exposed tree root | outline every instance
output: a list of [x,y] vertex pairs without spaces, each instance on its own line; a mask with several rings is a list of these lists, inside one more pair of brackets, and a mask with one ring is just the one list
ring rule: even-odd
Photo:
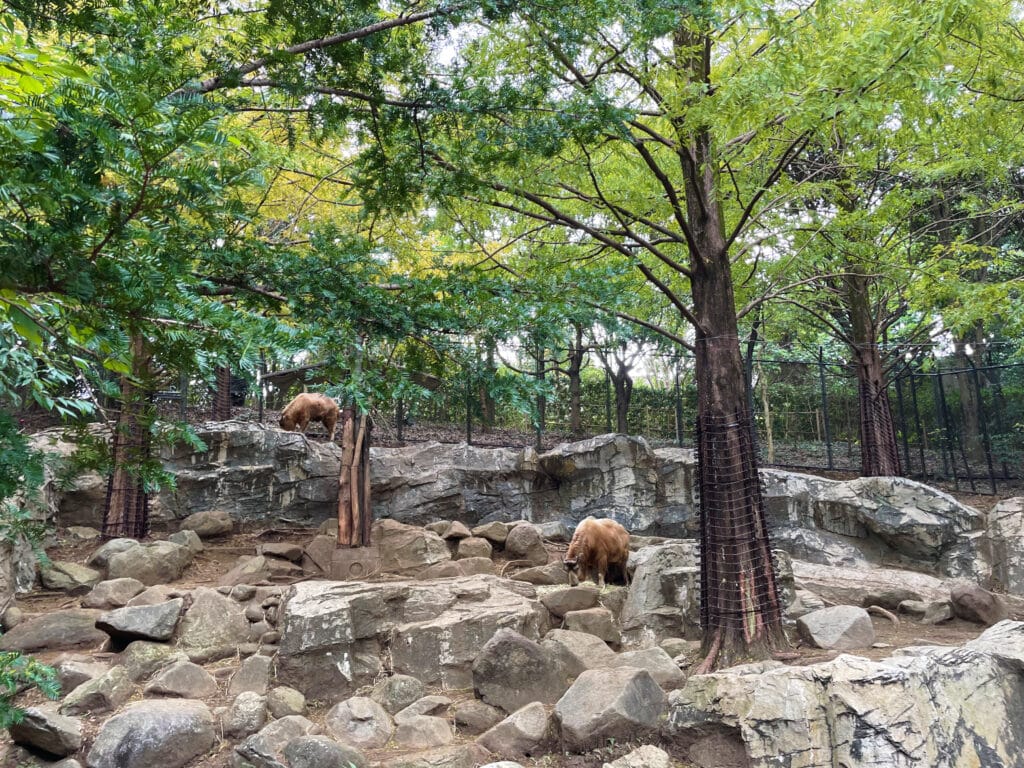
[[723,629],[718,629],[714,635],[706,656],[691,674],[696,675],[700,675],[707,674],[713,670],[717,661],[721,649],[723,638]]
[[888,610],[877,605],[872,605],[866,608],[866,609],[869,614],[875,614],[884,617],[893,623],[894,627],[898,630],[900,626],[900,622],[897,616]]

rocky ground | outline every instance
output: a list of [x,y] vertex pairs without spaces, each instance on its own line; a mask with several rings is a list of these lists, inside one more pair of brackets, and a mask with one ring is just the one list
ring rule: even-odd
[[[283,551],[289,545],[305,548],[318,531],[310,529],[264,527],[241,530],[236,526],[230,531],[204,537],[204,547],[169,585],[173,590],[163,595],[187,594],[234,580],[228,574],[239,565],[239,560],[263,550]],[[960,645],[980,635],[983,626],[954,618],[939,624],[926,624],[901,615],[898,625],[882,615],[871,616],[876,636],[874,646],[856,651],[857,655],[879,660],[892,654],[899,647],[925,645]],[[523,766],[548,766],[552,768],[586,768],[602,766],[628,754],[643,745],[659,745],[657,738],[611,740],[580,755],[561,750],[550,744],[543,754],[526,757],[513,755]],[[256,647],[221,658],[213,658],[199,664],[211,677],[214,685],[201,697],[211,711],[230,711],[239,693],[235,682],[244,658]],[[65,589],[37,589],[18,598],[18,606],[26,618],[80,607],[84,600]],[[455,726],[452,746],[472,750],[476,734],[456,724],[451,714],[460,704],[475,700],[473,690],[434,685],[424,690],[425,695],[446,697],[449,722]],[[63,531],[47,552],[52,561],[85,564],[96,551],[99,542],[78,540],[73,532]],[[53,650],[39,651],[36,657],[55,665],[67,664],[69,658],[81,662],[118,663],[124,643],[106,643],[102,649],[85,654]],[[364,748],[366,762],[398,766],[431,765],[415,761],[423,749],[391,746]],[[835,659],[841,651],[815,648],[799,640],[794,632],[792,654],[784,663],[795,667]],[[221,768],[239,765],[232,747],[241,740],[226,738],[213,750],[188,765]],[[6,754],[1,764],[13,768],[48,765],[15,745],[6,737],[0,737],[0,756]],[[291,584],[323,578],[285,568],[263,575],[264,589],[279,592]],[[89,746],[111,714],[86,707],[80,714],[82,744]],[[312,703],[300,713],[319,728],[325,728],[331,707]],[[695,643],[676,645],[676,662],[684,673],[697,658]],[[145,690],[141,679],[117,707],[153,698],[155,692]],[[509,554],[496,550],[493,559],[496,573],[517,569]],[[558,563],[565,548],[565,541],[549,540],[544,541],[549,561]],[[38,693],[29,693],[20,702],[24,707],[41,703]],[[396,577],[380,573],[369,580],[383,582]],[[155,532],[153,541],[166,541],[168,532]],[[606,587],[608,596],[624,590],[621,586]],[[678,768],[688,768],[690,764],[675,760],[669,764]],[[472,765],[464,760],[441,765]],[[266,680],[260,690],[266,693]]]

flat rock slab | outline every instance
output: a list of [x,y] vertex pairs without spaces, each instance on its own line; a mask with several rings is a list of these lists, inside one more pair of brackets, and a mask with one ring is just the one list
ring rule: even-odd
[[167,602],[149,606],[122,607],[103,614],[96,620],[96,627],[121,640],[142,640],[165,641],[171,639],[183,610],[184,602],[181,597]]
[[0,638],[0,650],[31,652],[47,650],[77,650],[96,649],[108,640],[108,634],[96,628],[95,623],[101,612],[97,610],[85,609],[71,609],[55,611],[23,620]]

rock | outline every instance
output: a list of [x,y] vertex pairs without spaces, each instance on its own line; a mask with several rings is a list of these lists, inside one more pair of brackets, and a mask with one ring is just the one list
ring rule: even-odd
[[380,763],[380,768],[474,768],[487,760],[490,755],[488,751],[475,743],[465,744],[415,752],[410,755],[389,759]]
[[1007,618],[1007,609],[999,597],[975,584],[961,584],[953,587],[950,594],[953,611],[958,618],[988,626],[993,625]]
[[655,645],[663,638],[691,634],[699,635],[699,572],[696,543],[691,541],[670,541],[663,544],[644,547],[631,554],[627,568],[634,572],[620,616],[620,623],[623,644],[632,647],[645,647]]
[[291,715],[304,715],[306,711],[306,701],[301,692],[286,686],[278,686],[273,688],[267,693],[266,700],[267,708],[273,718],[278,719]]
[[510,627],[533,639],[547,626],[547,612],[526,594],[534,594],[525,584],[521,586],[527,593],[513,591],[512,583],[490,576],[472,576],[426,584],[419,582],[298,582],[289,590],[280,627],[281,641],[277,661],[278,681],[300,690],[310,699],[333,702],[363,686],[373,684],[380,673],[381,653],[390,652],[393,673],[414,675],[425,684],[460,689],[472,686],[471,664],[486,641],[501,627]]
[[381,681],[374,686],[370,698],[380,704],[389,714],[393,715],[424,696],[426,691],[425,685],[416,678],[408,675],[394,675]]
[[504,719],[505,713],[498,708],[487,704],[474,698],[457,703],[453,710],[453,718],[459,730],[472,734],[480,734],[489,729]]
[[793,560],[793,571],[799,588],[811,591],[833,604],[850,605],[859,605],[865,592],[880,592],[897,589],[913,591],[924,600],[948,600],[949,585],[940,579],[926,574],[887,568],[854,569],[830,567]]
[[98,648],[107,641],[108,635],[95,627],[96,618],[100,615],[99,611],[88,609],[69,609],[55,611],[25,619],[20,622],[0,638],[0,650],[9,651],[36,652],[47,650],[84,650]]
[[236,697],[222,718],[222,727],[225,736],[235,739],[244,738],[258,731],[265,725],[267,717],[267,697],[251,691],[244,691]]
[[57,677],[63,692],[70,692],[85,682],[99,677],[109,671],[110,665],[104,662],[92,661],[90,657],[76,657],[62,659],[55,663],[54,667],[57,673]]
[[328,711],[325,718],[325,726],[330,734],[341,741],[360,748],[372,749],[382,747],[389,742],[394,732],[394,723],[386,711],[378,704],[369,698],[357,696],[337,704]]
[[123,712],[109,719],[100,729],[87,758],[88,768],[182,768],[195,758],[208,752],[215,742],[213,717],[204,702],[187,700],[152,700],[132,704]]
[[548,632],[540,645],[559,659],[570,677],[576,677],[586,669],[616,666],[617,655],[599,638],[592,634],[556,629]]
[[58,757],[63,757],[79,751],[82,744],[82,734],[81,723],[78,718],[69,717],[59,714],[56,704],[43,704],[25,708],[23,721],[10,726],[9,733],[14,742],[46,753]]
[[230,597],[238,602],[244,603],[250,601],[256,596],[257,589],[254,585],[239,584],[233,586],[228,593]]
[[274,557],[297,563],[301,562],[303,552],[303,548],[296,544],[288,542],[269,542],[259,546],[259,553],[265,556]]
[[492,545],[488,540],[481,537],[474,537],[470,536],[459,541],[456,555],[456,559],[461,560],[468,558],[483,558],[490,559],[492,555]]
[[457,561],[458,566],[464,575],[469,576],[483,574],[496,574],[496,569],[494,563],[489,557],[467,557]]
[[199,587],[193,591],[193,603],[180,623],[178,634],[180,647],[193,661],[206,662],[235,655],[239,641],[247,636],[249,624],[244,615],[244,611],[237,602],[209,588]]
[[419,574],[419,578],[423,580],[460,577],[466,575],[460,562],[450,561],[446,561],[429,566]]
[[647,671],[628,667],[585,670],[555,705],[554,715],[559,724],[562,741],[567,749],[582,751],[604,744],[606,740],[627,741],[656,731],[666,706],[666,696]]
[[51,561],[49,566],[40,566],[40,579],[44,588],[68,592],[73,595],[83,595],[91,590],[102,578],[102,573],[96,570],[70,562],[56,561]]
[[120,655],[120,662],[124,667],[130,679],[134,682],[140,682],[147,679],[158,670],[170,664],[181,661],[187,661],[188,657],[185,653],[169,645],[145,641],[136,641],[129,644]]
[[670,768],[671,764],[670,756],[663,749],[650,745],[645,745],[610,763],[605,763],[603,768]]
[[503,760],[501,761],[488,763],[480,767],[482,768],[525,768],[520,763],[513,761]]
[[148,587],[127,602],[127,606],[133,606],[156,605],[173,599],[192,595],[190,590],[168,585],[159,584]]
[[533,702],[517,710],[477,738],[476,742],[495,754],[506,755],[533,755],[539,753],[550,737],[551,719],[541,702]]
[[542,566],[548,563],[548,553],[544,545],[540,532],[533,526],[528,524],[517,525],[510,530],[505,542],[505,553],[511,559],[524,560],[535,566]]
[[151,606],[123,607],[110,611],[99,616],[96,621],[96,626],[118,640],[133,640],[138,639],[160,641],[169,640],[172,636],[182,613],[184,602],[181,597],[167,602]]
[[660,642],[658,647],[662,648],[673,659],[682,655],[688,655],[700,650],[700,641],[694,640],[688,640],[681,638],[666,638]]
[[94,541],[100,538],[102,532],[95,528],[88,526],[77,526],[73,525],[68,527],[65,531],[69,538],[75,541],[82,542]]
[[168,536],[168,541],[188,548],[194,555],[204,551],[205,546],[197,533],[191,529],[186,529],[173,533]]
[[82,607],[86,608],[107,609],[116,608],[124,606],[134,597],[145,589],[145,585],[136,579],[129,577],[101,581],[87,594],[82,599]]
[[569,575],[561,563],[551,563],[547,565],[531,567],[516,571],[509,575],[513,579],[537,585],[569,585]]
[[818,610],[827,606],[824,600],[814,593],[807,590],[796,589],[793,602],[785,609],[785,616],[791,619],[796,619],[813,611]]
[[952,604],[948,601],[935,601],[927,604],[924,614],[921,618],[921,624],[935,625],[951,619],[954,615]]
[[567,630],[591,634],[613,644],[617,644],[622,638],[611,611],[601,606],[583,610],[571,611],[564,615],[563,625]]
[[100,676],[83,683],[68,693],[60,707],[60,712],[65,715],[78,715],[88,713],[100,713],[114,710],[121,706],[131,695],[132,687],[131,680],[122,666],[114,666]]
[[235,751],[244,759],[258,768],[280,768],[286,746],[296,739],[320,734],[320,727],[303,716],[289,716],[271,722],[236,747]]
[[193,554],[188,548],[168,541],[157,541],[149,544],[134,546],[110,556],[108,564],[108,578],[133,577],[147,585],[165,584],[180,578],[185,569],[192,562]]
[[403,719],[420,716],[444,716],[453,702],[447,696],[434,695],[428,695],[420,698],[393,715],[396,723],[401,723]]
[[452,558],[443,538],[434,533],[389,519],[375,521],[371,533],[371,541],[378,547],[382,571],[404,575],[415,575],[430,566]]
[[271,673],[272,661],[269,657],[261,656],[251,656],[242,662],[239,668],[231,678],[228,690],[229,695],[236,696],[243,692],[248,691],[263,695],[267,694]]
[[502,629],[497,631],[483,647],[472,665],[473,688],[481,699],[508,712],[513,712],[532,702],[554,703],[568,687],[568,672],[554,655],[535,642],[510,629]]
[[616,666],[632,667],[648,671],[654,680],[663,691],[672,691],[685,685],[686,677],[666,651],[661,648],[649,648],[639,650],[623,652],[616,657]]
[[331,563],[334,551],[337,547],[337,536],[336,531],[334,535],[317,535],[305,546],[302,561],[303,568],[308,571],[329,574],[331,570]]
[[148,696],[167,696],[191,699],[202,699],[210,697],[217,693],[218,687],[215,679],[202,667],[187,661],[179,661],[165,668],[155,675],[151,681],[144,687],[144,694]]
[[369,763],[365,755],[355,747],[339,743],[322,736],[307,736],[294,739],[287,744],[283,754],[289,768],[367,768]]
[[448,721],[440,717],[421,715],[407,715],[400,720],[396,718],[397,727],[393,738],[396,745],[402,748],[413,749],[428,749],[449,744],[454,741],[454,733]]
[[569,542],[571,539],[571,532],[564,522],[560,520],[539,523],[537,527],[543,539],[556,542]]
[[453,520],[445,527],[443,531],[438,531],[443,539],[448,540],[460,540],[472,537],[472,534],[470,530],[465,524],[458,520]]
[[[777,766],[780,755],[806,755],[806,765],[928,766],[934,768],[1019,764],[1019,744],[1024,732],[1024,721],[1010,713],[1017,712],[1024,687],[1019,671],[1024,663],[1024,623],[1002,621],[962,648],[907,648],[904,655],[874,661],[849,655],[811,666],[781,666],[740,674],[730,671],[690,677],[685,687],[670,694],[668,720],[663,729],[666,743],[682,744],[703,738],[712,723],[719,738],[717,748],[718,762],[698,765]],[[675,758],[695,762],[692,752],[680,751]]]
[[239,558],[235,566],[217,580],[217,584],[221,586],[233,586],[239,584],[257,584],[270,581],[271,571],[267,558],[260,555],[255,556],[244,556]]
[[24,612],[15,605],[10,605],[3,613],[0,617],[0,627],[5,631],[9,631],[19,624],[24,618]]
[[797,619],[797,629],[801,638],[815,647],[826,649],[851,650],[870,647],[875,641],[875,634],[869,614],[863,609],[855,606],[839,605],[814,611]]
[[495,545],[503,546],[507,537],[509,529],[508,525],[502,522],[494,521],[474,527],[471,531],[473,536],[483,538]]
[[594,585],[584,585],[564,589],[560,589],[545,593],[541,598],[541,602],[553,616],[560,618],[570,612],[588,609],[596,607],[598,603],[599,590]]
[[987,519],[988,558],[992,565],[992,578],[995,583],[1003,586],[1008,593],[1016,595],[1024,595],[1024,498],[1018,497],[1000,501],[989,511]]
[[916,601],[921,600],[921,595],[913,590],[902,588],[895,588],[879,591],[873,590],[864,595],[860,603],[861,607],[867,608],[874,605],[892,611],[898,610],[899,605],[904,602],[909,600]]
[[106,569],[109,563],[109,559],[114,555],[140,545],[138,541],[134,539],[124,538],[115,538],[106,542],[97,549],[87,560],[87,565],[100,569]]
[[234,522],[230,514],[223,510],[207,510],[192,514],[181,521],[179,530],[191,530],[201,539],[213,538],[230,534],[234,531]]
[[444,533],[451,525],[451,521],[445,520],[439,520],[423,525],[424,529],[442,536],[442,538]]

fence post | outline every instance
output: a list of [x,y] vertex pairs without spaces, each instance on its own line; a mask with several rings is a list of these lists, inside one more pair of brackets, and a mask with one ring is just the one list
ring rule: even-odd
[[911,393],[914,410],[915,424],[918,436],[919,444],[919,456],[921,463],[921,476],[926,479],[929,477],[925,454],[925,435],[923,431],[920,415],[917,394],[916,379],[918,375],[911,371],[910,378]]
[[997,492],[992,453],[992,448],[982,395],[978,370],[970,356],[964,355],[970,365],[978,411],[978,418],[982,429],[983,441],[989,478],[993,495]]
[[827,454],[827,466],[830,471],[834,468],[833,455],[831,441],[831,433],[824,360],[823,353],[823,348],[819,345],[818,365],[824,428]]
[[682,447],[683,442],[682,404],[681,400],[680,377],[680,357],[676,354],[674,369],[674,392],[675,422],[676,442],[677,446]]
[[467,445],[472,445],[472,396],[473,372],[470,367],[466,373],[466,440]]
[[899,414],[900,430],[903,445],[904,461],[907,468],[908,477],[912,472],[912,468],[910,456],[906,422],[902,389],[902,377],[897,375],[894,379],[894,386],[896,390],[898,414]]
[[605,411],[606,433],[612,433],[611,410],[611,379],[609,371],[606,368],[605,373]]

